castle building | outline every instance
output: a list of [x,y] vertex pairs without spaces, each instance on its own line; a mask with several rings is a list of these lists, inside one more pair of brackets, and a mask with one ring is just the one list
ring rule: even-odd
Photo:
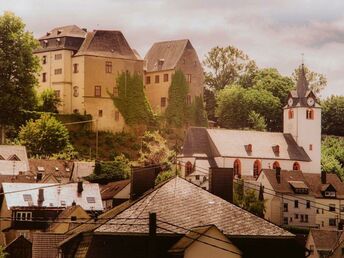
[[196,51],[189,40],[185,39],[186,40],[181,40],[167,41],[154,43],[147,53],[144,59],[145,61],[145,92],[149,102],[154,112],[163,113],[168,105],[168,92],[172,80],[172,76],[176,70],[181,70],[184,74],[189,85],[189,93],[186,99],[187,103],[191,104],[195,96],[203,96],[203,86],[204,80],[203,69],[198,57]]
[[97,125],[99,130],[113,131],[122,131],[125,125],[124,119],[114,105],[111,98],[111,94],[117,95],[116,77],[123,72],[135,73],[143,74],[143,61],[133,49],[129,45],[124,36],[120,31],[105,30],[96,30],[89,32],[74,25],[54,29],[39,39],[40,46],[35,52],[41,62],[42,70],[39,79],[39,92],[49,88],[53,89],[62,102],[58,112],[65,114],[70,114],[74,113],[87,114],[91,114],[93,119],[97,119]]
[[243,130],[213,129],[194,127],[189,128],[184,143],[182,155],[179,157],[180,165],[185,168],[182,170],[185,177],[197,184],[207,189],[208,171],[209,167],[232,167],[236,177],[246,176],[257,179],[262,169],[274,169],[278,167],[284,170],[300,171],[301,170],[305,173],[313,173],[320,174],[321,168],[320,164],[321,152],[321,108],[314,93],[308,87],[308,83],[305,76],[304,68],[302,68],[297,84],[296,90],[290,91],[287,104],[284,108],[284,125],[283,132],[263,132]]

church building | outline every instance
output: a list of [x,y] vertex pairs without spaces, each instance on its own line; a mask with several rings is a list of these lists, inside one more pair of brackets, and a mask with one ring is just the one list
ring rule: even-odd
[[283,118],[283,132],[265,132],[248,130],[212,129],[197,127],[190,127],[187,132],[183,147],[182,154],[179,158],[179,163],[182,168],[182,174],[191,181],[207,189],[208,171],[209,167],[232,167],[237,178],[242,176],[256,178],[258,177],[262,169],[274,169],[278,167],[284,170],[288,170],[301,171],[305,173],[321,173],[321,167],[320,163],[321,155],[321,108],[313,91],[309,89],[303,66],[298,79],[296,90],[289,91],[288,101],[284,107]]

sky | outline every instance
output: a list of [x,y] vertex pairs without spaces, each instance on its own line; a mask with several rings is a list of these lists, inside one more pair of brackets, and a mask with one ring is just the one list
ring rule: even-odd
[[154,42],[168,40],[189,38],[202,61],[211,47],[232,45],[242,50],[254,60],[260,68],[275,67],[284,75],[291,75],[293,71],[302,61],[301,53],[304,53],[304,63],[313,71],[324,74],[328,81],[328,86],[321,94],[323,98],[332,95],[344,95],[344,0],[209,0],[70,0],[49,1],[45,0],[0,0],[0,13],[11,11],[22,18],[26,25],[27,30],[31,31],[37,37],[41,36],[55,27],[74,24],[89,31],[96,29],[105,29],[122,30],[131,47],[136,49],[143,57]]

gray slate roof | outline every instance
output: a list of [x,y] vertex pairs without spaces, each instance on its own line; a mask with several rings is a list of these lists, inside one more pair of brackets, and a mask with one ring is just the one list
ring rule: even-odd
[[[3,175],[18,175],[19,172],[27,172],[31,169],[29,169],[29,164],[28,160],[27,153],[25,146],[13,145],[0,145],[0,174]],[[13,155],[18,156],[19,160],[11,159],[15,156]]]
[[336,245],[339,239],[343,233],[343,231],[333,230],[325,230],[315,229],[311,229],[310,233],[312,236],[316,247],[318,251],[321,250],[332,250]]
[[99,30],[95,30],[92,32],[88,32],[86,38],[75,56],[86,55],[98,56],[125,59],[138,60],[136,55],[129,45],[121,31]]
[[[146,220],[150,212],[156,212],[158,221],[157,225],[164,228],[180,234],[186,234],[187,230],[163,223],[162,221],[168,222],[189,229],[198,226],[213,224],[227,236],[249,236],[253,237],[257,236],[272,237],[293,237],[294,235],[275,225],[244,210],[218,197],[179,177],[175,177],[166,183],[157,188],[143,198],[115,216],[108,222],[96,229],[95,232],[104,233],[148,233],[148,220]],[[158,233],[166,233],[171,234],[171,232],[158,228]],[[142,225],[131,225],[133,224],[144,224]]]
[[[170,70],[175,69],[177,64],[186,48],[193,48],[190,42],[187,38],[182,40],[178,40],[166,41],[154,43],[147,53],[144,59],[146,62],[146,72],[152,72],[160,70]],[[164,60],[163,64],[160,68],[158,65],[158,60]]]
[[55,28],[53,29],[44,36],[40,37],[39,40],[43,40],[48,39],[60,37],[70,37],[85,38],[86,34],[86,32],[82,29],[75,25],[67,25],[69,26],[64,26]]

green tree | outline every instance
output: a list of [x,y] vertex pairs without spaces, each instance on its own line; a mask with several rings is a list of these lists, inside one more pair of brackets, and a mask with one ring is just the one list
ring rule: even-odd
[[36,78],[39,68],[39,61],[33,54],[33,50],[39,45],[31,33],[25,31],[25,25],[20,18],[9,12],[5,12],[0,18],[0,104],[0,124],[2,127],[2,135],[4,135],[4,127],[6,126],[15,124],[18,116],[21,110],[32,110],[36,104],[36,98],[34,88],[37,82]]
[[262,131],[266,131],[266,127],[267,127],[265,120],[265,118],[261,115],[260,114],[255,112],[256,111],[250,111],[248,115],[248,121],[249,127],[253,129],[253,130]]
[[322,110],[322,133],[325,134],[335,135],[340,136],[344,136],[344,96],[335,96],[333,95],[321,102]]
[[126,123],[131,126],[136,125],[146,124],[147,125],[154,122],[153,113],[144,93],[143,86],[142,76],[136,73],[132,75],[127,72],[122,72],[117,78],[117,82],[118,96],[109,93],[113,100],[114,104],[122,115]]
[[249,58],[244,52],[233,46],[222,47],[218,47],[218,46],[211,49],[205,58],[203,63],[206,68],[207,72],[205,74],[205,82],[209,89],[216,90],[221,90],[226,86],[238,82],[241,76],[254,73],[257,67],[254,61],[249,59]]
[[200,126],[207,127],[208,125],[207,115],[205,109],[204,105],[203,98],[199,96],[195,96],[194,100],[191,105],[190,112],[190,119],[191,125],[196,126]]
[[344,180],[344,138],[340,137],[326,136],[327,137],[323,137],[322,141],[321,150],[322,154],[321,159],[321,167],[322,171],[324,171],[328,173],[335,173],[341,178]]
[[93,174],[84,178],[88,181],[103,184],[105,184],[109,182],[121,180],[129,178],[131,171],[131,164],[130,160],[126,158],[123,154],[120,155],[115,157],[113,161],[100,161],[102,162],[97,161],[96,164]]
[[206,87],[204,89],[204,94],[205,108],[207,115],[208,119],[214,121],[218,120],[217,119],[215,115],[216,104],[216,100],[214,90],[211,90]]
[[4,258],[8,256],[9,255],[6,251],[5,253],[5,249],[1,244],[0,247],[0,258]]
[[187,97],[189,89],[189,86],[186,80],[185,76],[181,70],[177,70],[172,76],[171,86],[169,87],[168,96],[169,102],[168,100],[168,105],[165,112],[166,122],[170,125],[176,127],[181,127],[187,122],[188,116],[188,110],[189,106],[186,102]]
[[34,120],[30,120],[23,126],[21,126],[19,134],[19,141],[22,145],[26,146],[30,154],[34,155],[49,156],[59,153],[64,151],[66,147],[70,145],[69,140],[69,135],[68,131],[64,125],[54,117],[47,114],[43,114],[40,119]]
[[39,96],[38,110],[45,112],[58,113],[58,107],[61,103],[61,101],[59,97],[57,97],[53,89],[45,89]]
[[[306,73],[306,78],[309,84],[309,87],[314,93],[319,94],[327,85],[327,78],[322,74],[311,71],[308,67],[304,65],[305,75]],[[302,65],[299,66],[299,67],[295,69],[292,75],[293,80],[295,83],[296,84],[300,74],[302,67]]]

